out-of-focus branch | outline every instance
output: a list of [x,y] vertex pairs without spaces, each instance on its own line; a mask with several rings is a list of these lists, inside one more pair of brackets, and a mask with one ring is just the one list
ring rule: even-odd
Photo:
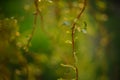
[[33,28],[28,40],[27,44],[25,48],[28,48],[29,46],[35,31],[37,23],[37,19],[39,15],[40,17],[41,23],[41,27],[42,31],[45,31],[43,27],[44,27],[43,22],[43,17],[39,8],[39,4],[38,6],[39,1],[38,0],[34,0],[35,9],[34,18]]
[[72,40],[72,52],[74,60],[75,65],[74,65],[76,76],[76,80],[78,80],[78,79],[79,75],[78,77],[79,72],[78,74],[78,68],[76,62],[77,64],[77,57],[75,51],[75,38],[74,40],[75,33],[75,29],[76,23],[80,18],[86,7],[87,2],[88,1],[84,0],[83,5],[82,11],[81,9],[77,17],[74,19],[72,27],[72,34],[71,32]]

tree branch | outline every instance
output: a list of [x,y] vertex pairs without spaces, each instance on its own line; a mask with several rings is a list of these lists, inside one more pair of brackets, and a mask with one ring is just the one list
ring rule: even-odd
[[35,9],[34,18],[33,28],[28,40],[27,44],[25,48],[25,49],[28,48],[30,43],[32,39],[36,28],[37,22],[37,17],[40,16],[41,21],[41,25],[42,31],[45,31],[43,27],[44,27],[43,22],[43,17],[40,10],[39,11],[39,6],[38,5],[39,1],[38,0],[34,0]]
[[75,50],[75,42],[74,38],[75,34],[75,29],[76,23],[80,18],[85,9],[87,2],[86,4],[86,0],[84,0],[83,5],[84,3],[82,10],[80,10],[80,12],[76,18],[74,19],[72,27],[72,35],[71,33],[72,39],[72,52],[75,64],[74,66],[75,68],[76,76],[76,80],[78,80],[78,76],[79,78],[78,73],[78,68],[76,64],[77,62]]

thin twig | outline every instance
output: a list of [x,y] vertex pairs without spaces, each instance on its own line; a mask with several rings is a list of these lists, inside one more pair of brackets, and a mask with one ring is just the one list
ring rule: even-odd
[[36,9],[36,15],[38,16],[39,14],[41,21],[41,27],[43,31],[45,31],[44,28],[43,21],[43,17],[41,12],[39,8],[38,2],[40,1],[36,0],[34,2]]
[[84,4],[83,2],[84,5],[82,9],[78,15],[75,19],[72,26],[72,49],[73,49],[72,53],[74,53],[75,49],[74,44],[75,40],[74,42],[74,37],[75,31],[74,33],[75,29],[75,28],[77,20],[79,20],[79,19],[84,11],[86,6],[86,0],[84,0]]
[[78,68],[76,64],[77,63],[76,59],[75,46],[75,42],[74,38],[75,34],[75,29],[76,23],[79,19],[84,11],[86,6],[86,0],[84,0],[84,1],[83,5],[84,3],[82,10],[80,10],[80,13],[78,15],[75,19],[72,26],[72,35],[71,33],[72,39],[72,52],[75,64],[74,66],[75,68],[76,76],[76,80],[78,80]]
[[71,65],[64,64],[60,64],[61,66],[66,67],[73,68],[71,69],[75,70],[75,67]]
[[40,16],[41,22],[41,27],[43,31],[45,31],[43,27],[43,16],[41,15],[41,11],[39,10],[39,6],[38,5],[39,1],[38,0],[34,0],[35,10],[36,8],[34,15],[34,19],[33,28],[28,40],[26,47],[27,48],[28,48],[34,34],[36,28],[37,22],[37,17]]
[[[41,21],[41,26],[43,31],[43,18],[41,14],[41,10],[40,12],[38,4],[39,1],[38,0],[34,0],[35,9],[36,9],[34,14],[34,18],[33,27],[32,31],[27,42],[27,46],[26,44],[25,49],[27,49],[27,50],[24,51],[28,51],[28,49],[30,43],[32,39],[35,32],[35,31],[37,24],[37,18],[39,14]],[[26,66],[27,78],[27,80],[28,80],[29,75],[29,71],[28,66]]]

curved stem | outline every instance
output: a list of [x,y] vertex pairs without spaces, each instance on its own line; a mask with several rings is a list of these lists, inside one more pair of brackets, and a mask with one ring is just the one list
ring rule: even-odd
[[43,23],[43,16],[41,15],[41,11],[39,10],[39,6],[38,5],[39,1],[38,0],[34,0],[35,10],[36,8],[34,15],[34,19],[33,28],[28,40],[26,47],[27,48],[28,48],[34,34],[36,28],[37,22],[37,17],[40,16],[41,22],[41,27],[44,32]]
[[72,39],[72,52],[75,64],[74,66],[75,68],[76,76],[76,80],[78,80],[78,76],[79,78],[78,73],[78,68],[76,64],[77,63],[76,59],[75,46],[75,42],[74,38],[75,34],[75,28],[77,20],[79,20],[81,16],[85,9],[86,5],[86,0],[84,0],[84,1],[83,5],[84,3],[82,10],[80,10],[80,12],[76,18],[75,19],[72,26],[72,35],[71,33]]

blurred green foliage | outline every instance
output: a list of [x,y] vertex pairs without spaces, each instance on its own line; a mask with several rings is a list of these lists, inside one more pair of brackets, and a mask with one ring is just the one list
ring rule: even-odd
[[[82,0],[39,0],[39,8],[41,12],[39,16],[38,16],[36,28],[29,46],[26,47],[34,25],[34,16],[35,8],[33,0],[8,0],[4,1],[0,1],[0,80],[74,80],[75,76],[75,71],[70,68],[64,67],[59,64],[70,64],[70,65],[74,64],[72,53],[71,29],[74,20],[79,13],[83,5]],[[119,28],[119,16],[120,15],[113,13],[117,11],[116,8],[112,2],[108,2],[103,0],[88,0],[87,3],[87,7],[81,17],[77,22],[75,29],[76,32],[75,37],[75,47],[77,58],[77,62],[79,74],[79,80],[119,80],[119,70],[120,72],[119,65],[120,60],[119,57]],[[44,18],[41,21],[40,15]],[[45,30],[43,32],[42,26]],[[41,25],[43,23],[44,27]]]

